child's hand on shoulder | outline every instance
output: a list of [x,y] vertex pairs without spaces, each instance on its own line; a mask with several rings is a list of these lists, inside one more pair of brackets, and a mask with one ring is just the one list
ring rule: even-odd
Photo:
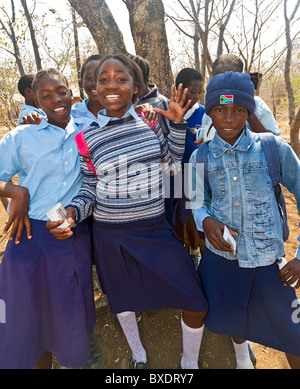
[[59,228],[59,227],[64,221],[65,220],[53,221],[48,220],[46,224],[46,228],[48,228],[51,234],[59,240],[63,240],[67,239],[74,234],[73,233],[71,229],[75,224],[76,222],[76,212],[75,208],[71,207],[67,207],[66,209],[67,211],[67,215],[66,219],[69,224],[69,226],[65,228]]
[[183,121],[183,118],[185,114],[189,108],[191,103],[191,99],[190,101],[189,99],[185,105],[186,98],[187,92],[188,94],[188,90],[186,87],[182,92],[182,84],[180,84],[177,91],[176,100],[175,97],[175,85],[172,85],[169,106],[167,111],[162,110],[158,108],[154,108],[154,111],[165,116],[168,120],[179,123]]
[[290,286],[291,285],[298,280],[297,284],[293,287],[296,289],[300,287],[300,260],[296,258],[294,258],[294,259],[288,262],[287,263],[280,271],[280,275],[282,280],[286,286]]
[[[224,224],[215,219],[211,217],[208,217],[204,219],[203,224],[203,228],[206,236],[209,241],[213,246],[216,249],[222,251],[230,252],[234,252],[233,246],[228,243],[228,242],[224,240],[223,236],[224,228]],[[227,227],[229,231],[233,236],[237,236],[239,234],[230,228],[228,227]]]
[[33,111],[29,113],[22,118],[22,122],[21,123],[22,125],[27,124],[33,124],[37,125],[38,124],[42,121],[43,118],[44,117],[35,111]]

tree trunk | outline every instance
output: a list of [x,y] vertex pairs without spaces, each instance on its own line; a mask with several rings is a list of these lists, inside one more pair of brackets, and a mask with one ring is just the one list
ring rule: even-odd
[[81,70],[80,52],[79,47],[78,32],[77,28],[76,15],[75,9],[71,6],[72,20],[73,26],[74,42],[76,58],[76,64],[77,76],[79,91],[81,102],[84,98],[84,91],[82,87],[81,76],[80,72]]
[[98,51],[101,55],[121,53],[128,54],[124,43],[122,34],[119,29],[107,5],[105,0],[68,0],[72,6],[81,17],[89,30],[97,46]]
[[290,138],[291,146],[299,158],[300,158],[300,141],[299,137],[300,121],[300,108],[299,108],[290,129]]
[[35,35],[35,33],[32,22],[32,19],[28,9],[26,0],[21,0],[21,1],[24,11],[28,24],[28,25],[30,32],[31,40],[34,52],[36,65],[37,69],[38,70],[42,69],[41,57],[40,56],[38,46]]
[[165,30],[164,9],[163,4],[161,0],[126,0],[125,3],[129,12],[129,20],[132,34],[135,45],[136,54],[144,58],[148,61],[150,68],[150,80],[157,85],[160,92],[168,97],[173,80],[168,47],[167,35]]

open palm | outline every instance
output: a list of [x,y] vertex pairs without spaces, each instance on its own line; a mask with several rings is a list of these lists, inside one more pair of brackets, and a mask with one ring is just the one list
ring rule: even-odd
[[175,87],[173,84],[171,88],[170,100],[168,110],[165,111],[158,108],[154,108],[154,111],[162,115],[171,121],[178,122],[178,123],[183,121],[183,118],[185,114],[189,108],[191,103],[191,99],[185,104],[187,92],[189,91],[186,87],[182,92],[182,85],[181,83],[178,87],[176,98],[175,97]]

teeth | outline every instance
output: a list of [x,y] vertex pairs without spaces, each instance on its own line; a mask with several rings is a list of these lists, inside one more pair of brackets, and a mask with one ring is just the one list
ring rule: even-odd
[[118,95],[108,95],[107,94],[106,99],[113,98],[117,98],[120,96]]
[[56,112],[60,112],[64,110],[66,108],[62,107],[57,107],[59,108],[55,108],[54,111]]
[[227,131],[232,131],[234,129],[229,128],[225,128],[222,130]]

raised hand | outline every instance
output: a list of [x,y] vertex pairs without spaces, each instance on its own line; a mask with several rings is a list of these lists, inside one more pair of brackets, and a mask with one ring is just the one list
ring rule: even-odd
[[171,90],[169,106],[167,111],[162,110],[158,108],[154,108],[154,111],[164,116],[169,120],[179,123],[183,121],[183,118],[185,114],[189,108],[191,103],[191,99],[186,102],[186,97],[188,90],[186,87],[182,92],[182,84],[179,84],[176,97],[175,99],[175,85],[172,85]]

